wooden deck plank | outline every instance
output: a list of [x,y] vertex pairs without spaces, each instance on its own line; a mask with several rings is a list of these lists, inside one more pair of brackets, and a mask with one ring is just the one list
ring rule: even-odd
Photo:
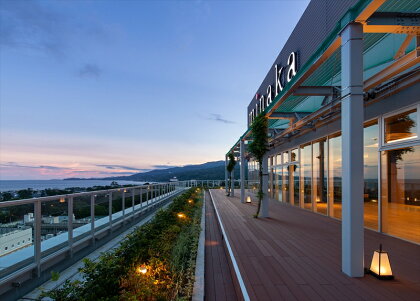
[[210,300],[213,301],[231,301],[240,300],[237,296],[228,262],[228,258],[222,243],[222,236],[216,218],[214,209],[208,193],[206,195],[206,208],[205,251],[205,297],[206,301]]
[[325,216],[270,200],[270,218],[262,219],[252,218],[257,209],[255,204],[241,204],[238,197],[225,197],[224,191],[212,190],[213,199],[218,210],[247,290],[251,300],[420,300],[420,246],[369,230],[365,230],[365,262],[369,263],[373,252],[381,241],[389,252],[396,280],[392,281],[380,281],[370,275],[363,278],[350,278],[341,272],[341,222]]

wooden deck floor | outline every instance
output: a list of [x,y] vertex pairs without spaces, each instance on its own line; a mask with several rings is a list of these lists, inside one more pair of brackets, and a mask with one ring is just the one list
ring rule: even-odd
[[205,301],[234,301],[239,300],[237,297],[231,272],[228,260],[228,256],[223,245],[221,232],[220,231],[213,206],[208,192],[206,192],[206,206],[205,241]]
[[[241,204],[238,198],[227,198],[223,190],[210,190],[219,213],[248,293],[251,300],[420,300],[420,246],[394,238],[369,230],[365,230],[365,266],[369,265],[373,251],[381,244],[389,253],[392,268],[396,279],[392,281],[381,281],[369,275],[362,278],[350,278],[341,272],[341,225],[340,221],[275,201],[270,201],[270,218],[256,219],[252,217],[256,210],[256,204]],[[238,196],[239,192],[234,192]]]

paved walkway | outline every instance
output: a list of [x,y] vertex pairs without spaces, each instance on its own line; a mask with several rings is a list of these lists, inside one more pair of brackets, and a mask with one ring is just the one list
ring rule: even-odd
[[222,236],[218,224],[213,205],[208,192],[206,192],[206,209],[205,244],[205,301],[232,301],[239,300],[237,297],[228,260],[228,256],[222,243]]
[[[219,212],[248,293],[251,300],[420,300],[420,246],[394,238],[369,230],[365,230],[365,266],[369,265],[374,250],[382,243],[385,250],[389,252],[391,264],[396,279],[392,281],[381,281],[369,275],[362,278],[350,278],[341,272],[341,225],[340,221],[275,201],[270,201],[271,218],[256,219],[252,217],[256,210],[256,204],[241,204],[238,197],[228,198],[223,190],[211,190],[214,202]],[[240,195],[239,189],[234,195]]]

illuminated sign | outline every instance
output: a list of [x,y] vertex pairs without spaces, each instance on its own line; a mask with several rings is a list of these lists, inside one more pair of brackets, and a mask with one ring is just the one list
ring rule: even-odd
[[[273,86],[269,85],[266,90],[266,95],[255,94],[256,101],[255,106],[249,113],[249,124],[251,124],[256,116],[260,113],[264,111],[266,107],[268,107],[276,96],[281,92],[286,84],[296,75],[297,69],[297,52],[292,52],[289,56],[287,62],[287,67],[280,66],[276,64],[274,67],[275,71],[275,78],[274,91],[273,90]],[[287,71],[285,74],[285,69]],[[273,92],[275,93],[273,97]]]

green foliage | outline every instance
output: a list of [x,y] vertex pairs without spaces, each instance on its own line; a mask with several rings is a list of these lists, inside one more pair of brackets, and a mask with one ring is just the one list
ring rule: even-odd
[[[194,187],[173,200],[166,210],[159,210],[152,221],[136,229],[124,239],[119,247],[101,255],[99,259],[94,262],[88,259],[84,259],[84,267],[80,269],[84,279],[82,282],[66,282],[63,287],[43,294],[58,300],[87,300],[174,300],[185,297],[190,300],[194,278],[195,260],[200,229],[201,208],[202,204],[200,197]],[[137,270],[140,265],[146,265],[149,271],[145,274],[141,274]],[[177,217],[180,212],[186,215],[182,218]],[[188,202],[191,198],[192,202]]]
[[228,154],[228,157],[229,161],[226,168],[229,173],[229,174],[233,171],[236,164],[235,158],[232,152]]
[[250,144],[248,144],[248,150],[251,154],[258,162],[262,162],[263,158],[265,154],[268,150],[268,136],[267,138],[268,130],[268,122],[266,116],[261,114],[256,117],[251,125],[251,134],[252,140]]
[[60,277],[60,273],[55,271],[51,271],[51,280],[53,281],[57,281]]
[[248,146],[248,150],[254,158],[255,158],[259,165],[259,180],[260,184],[259,186],[259,190],[257,194],[259,200],[256,214],[254,217],[258,218],[261,206],[261,202],[264,195],[262,189],[262,176],[262,163],[264,156],[268,150],[268,121],[265,115],[259,114],[254,120],[251,126],[251,135],[253,140]]
[[8,201],[12,200],[13,196],[10,192],[2,192],[4,193],[0,193],[0,201]]
[[17,192],[19,199],[25,199],[32,198],[33,194],[34,191],[30,188],[27,189],[19,190]]

